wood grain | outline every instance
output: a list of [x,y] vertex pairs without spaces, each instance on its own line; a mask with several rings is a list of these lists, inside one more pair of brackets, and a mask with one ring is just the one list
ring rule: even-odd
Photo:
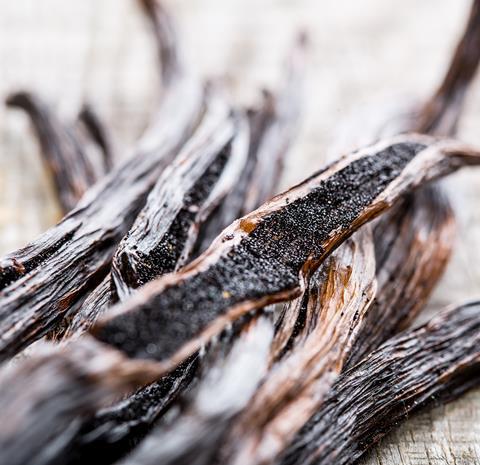
[[[422,1],[408,0],[392,3],[379,0],[320,2],[313,0],[229,0],[168,0],[168,4],[178,18],[187,58],[200,73],[219,75],[227,71],[236,97],[241,101],[252,101],[258,85],[278,82],[279,65],[296,29],[303,25],[311,32],[312,54],[308,80],[307,112],[299,143],[293,149],[286,167],[283,187],[300,180],[324,161],[317,156],[330,144],[338,121],[373,97],[388,105],[397,101],[398,95],[425,96],[437,82],[446,65],[469,6],[468,0]],[[4,99],[7,93],[25,86],[37,91],[57,105],[61,114],[73,116],[85,98],[93,102],[101,115],[113,123],[114,132],[124,149],[132,143],[145,125],[157,95],[156,52],[148,26],[133,0],[71,1],[0,0],[0,99]],[[8,252],[35,237],[59,218],[59,209],[41,165],[37,147],[30,133],[25,116],[0,107],[0,253]],[[478,389],[459,401],[413,418],[384,440],[365,461],[364,465],[480,464],[480,393]],[[471,170],[456,175],[445,183],[456,208],[460,225],[456,249],[450,266],[432,300],[431,307],[480,296],[480,211],[480,172]],[[467,100],[467,111],[460,125],[460,136],[468,142],[480,143],[480,80],[476,81]]]

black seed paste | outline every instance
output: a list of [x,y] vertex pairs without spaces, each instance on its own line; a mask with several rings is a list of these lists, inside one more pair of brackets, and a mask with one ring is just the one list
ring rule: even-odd
[[158,245],[147,255],[141,252],[136,252],[137,257],[133,265],[135,269],[131,269],[129,260],[120,257],[124,266],[121,271],[125,281],[133,288],[143,285],[159,276],[172,271],[176,268],[183,252],[184,252],[189,232],[196,220],[199,211],[220,178],[229,159],[231,144],[223,148],[223,149],[185,196],[184,205],[173,220],[169,229]]
[[166,359],[178,350],[183,344],[203,330],[210,322],[233,306],[252,299],[294,289],[298,286],[299,272],[308,258],[319,259],[324,252],[322,245],[333,231],[347,228],[368,205],[397,177],[412,158],[426,146],[416,143],[397,143],[376,154],[356,160],[324,181],[306,195],[265,216],[252,232],[209,268],[167,288],[135,311],[120,315],[95,331],[98,338],[119,348],[132,357]]

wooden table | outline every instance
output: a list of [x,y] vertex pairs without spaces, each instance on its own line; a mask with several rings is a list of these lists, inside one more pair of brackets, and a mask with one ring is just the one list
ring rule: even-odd
[[[312,39],[311,68],[309,72],[304,126],[298,142],[291,152],[283,182],[283,187],[301,179],[322,164],[339,123],[351,112],[373,101],[381,108],[405,96],[420,97],[428,94],[440,77],[464,20],[469,4],[468,0],[405,0],[396,2],[381,0],[171,0],[167,2],[177,19],[187,61],[202,75],[216,76],[227,75],[235,96],[241,102],[253,101],[259,86],[277,83],[282,57],[298,27],[307,27]],[[64,118],[73,118],[81,103],[86,99],[94,103],[101,114],[112,126],[120,146],[127,148],[136,138],[145,124],[159,90],[155,63],[156,57],[148,27],[133,0],[15,0],[0,0],[0,98],[16,88],[34,89],[56,105]],[[59,219],[59,211],[24,115],[1,108],[0,115],[0,253],[24,244]],[[480,390],[476,390],[458,401],[432,411],[412,417],[374,449],[363,464],[480,464]],[[454,175],[445,183],[458,211],[459,231],[455,253],[448,270],[429,305],[429,314],[444,305],[480,295],[480,208],[480,172],[472,170]],[[480,143],[480,77],[471,91],[459,135],[467,141]]]

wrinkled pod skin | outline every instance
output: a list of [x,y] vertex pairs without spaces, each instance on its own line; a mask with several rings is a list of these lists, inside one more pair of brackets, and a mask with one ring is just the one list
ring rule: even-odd
[[333,387],[321,411],[314,415],[287,449],[278,463],[285,465],[351,464],[355,463],[368,448],[378,441],[402,420],[423,407],[455,398],[467,390],[480,384],[480,303],[474,302],[446,310],[426,324],[416,329],[407,331],[391,338],[359,363],[344,373]]
[[[430,197],[431,189],[421,189],[406,202],[402,202],[387,213],[390,220],[385,222],[388,234],[384,230],[382,239],[372,240],[372,234],[368,228],[351,238],[338,248],[310,279],[304,292],[298,300],[286,306],[280,319],[271,349],[271,370],[249,404],[234,423],[227,441],[219,453],[218,463],[272,463],[314,413],[323,411],[325,400],[337,378],[357,360],[362,358],[411,318],[424,303],[442,272],[450,254],[454,224],[452,211],[442,197]],[[380,241],[386,247],[382,259],[375,259],[374,245]]]
[[126,302],[114,308],[93,327],[93,333],[99,340],[111,344],[132,357],[143,358],[154,358],[164,363],[166,370],[171,369],[192,354],[214,334],[219,332],[229,322],[255,308],[297,296],[301,289],[303,278],[315,270],[333,249],[364,223],[375,218],[403,195],[422,184],[458,169],[463,164],[476,164],[479,160],[477,151],[452,141],[437,141],[425,136],[408,135],[392,138],[346,156],[292,189],[276,197],[254,212],[239,220],[226,230],[202,256],[179,272],[149,283]]

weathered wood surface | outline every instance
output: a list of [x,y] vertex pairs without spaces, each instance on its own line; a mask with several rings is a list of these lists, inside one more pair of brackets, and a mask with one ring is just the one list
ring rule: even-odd
[[[252,101],[259,85],[277,82],[279,65],[296,29],[302,26],[310,30],[312,41],[312,53],[308,81],[307,112],[299,143],[293,148],[283,181],[283,187],[299,180],[322,163],[337,123],[355,109],[373,100],[390,105],[403,95],[426,96],[439,79],[460,31],[469,6],[468,0],[386,2],[382,0],[338,0],[334,2],[269,0],[168,0],[167,4],[178,19],[187,59],[203,74],[222,75],[226,70],[235,95],[240,101]],[[156,55],[147,24],[133,0],[87,0],[66,2],[61,0],[0,0],[0,100],[13,90],[25,87],[38,91],[66,116],[73,116],[85,99],[93,103],[101,115],[112,123],[115,134],[124,147],[130,145],[142,130],[153,107],[158,90]],[[37,147],[30,134],[27,119],[19,112],[8,111],[0,105],[0,254],[25,244],[58,219],[60,211],[41,165]],[[478,389],[456,402],[412,418],[384,440],[364,461],[364,465],[407,465],[480,464],[480,393]],[[458,212],[460,228],[453,260],[428,308],[480,296],[480,181],[480,172],[472,170],[454,175],[446,184]],[[460,126],[460,137],[469,142],[480,143],[480,77],[467,98],[467,110]]]

